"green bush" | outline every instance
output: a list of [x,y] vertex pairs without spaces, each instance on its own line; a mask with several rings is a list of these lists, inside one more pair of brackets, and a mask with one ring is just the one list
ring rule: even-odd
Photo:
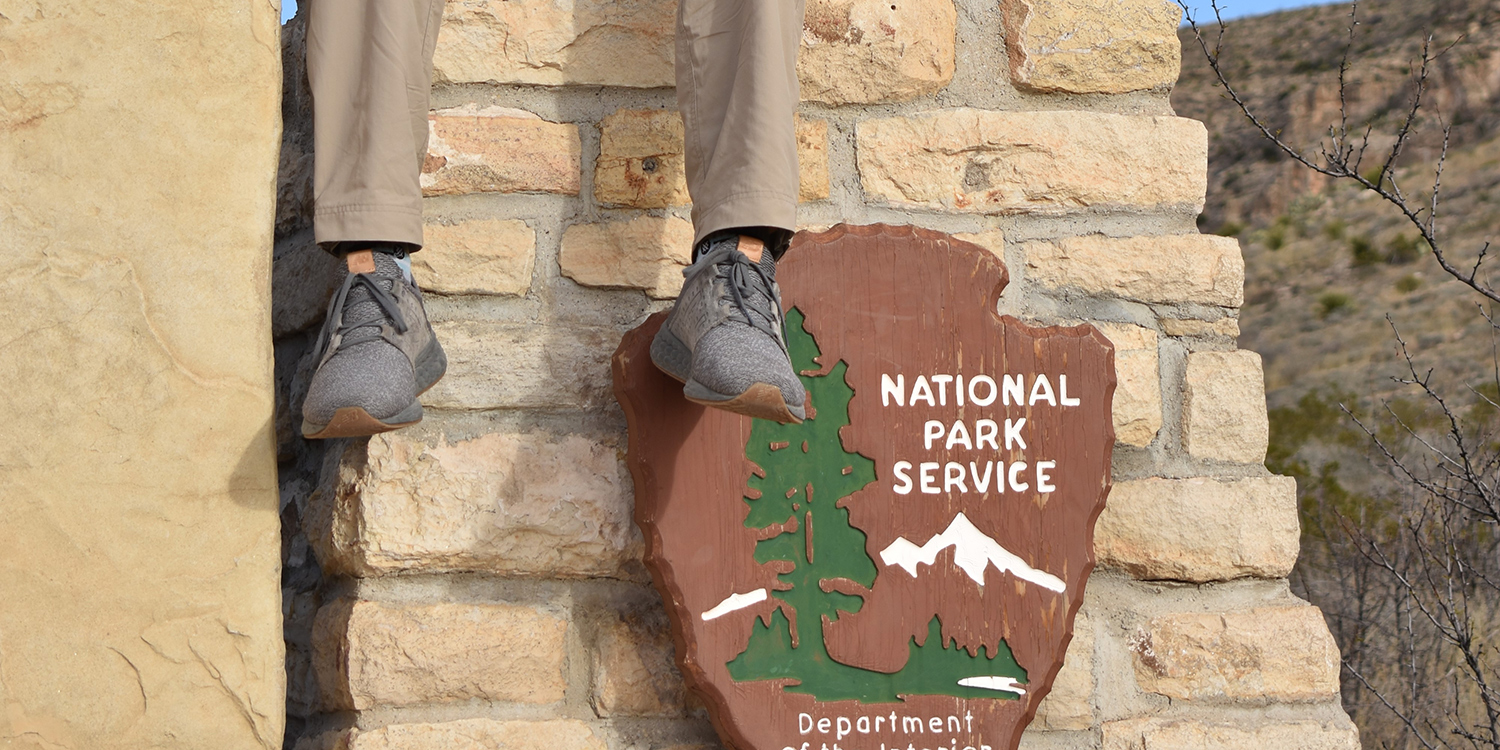
[[1344,221],[1340,219],[1335,219],[1324,225],[1323,232],[1326,237],[1331,240],[1338,240],[1343,238],[1347,227]]
[[1425,251],[1426,241],[1414,238],[1404,233],[1400,233],[1389,244],[1386,261],[1392,264],[1406,264],[1416,261]]
[[1369,237],[1360,235],[1350,239],[1349,244],[1354,266],[1367,266],[1379,261],[1380,257]]
[[1214,234],[1225,237],[1237,237],[1244,231],[1246,227],[1243,223],[1232,221],[1225,221]]
[[1345,309],[1350,305],[1351,299],[1348,295],[1336,292],[1327,292],[1319,297],[1318,302],[1320,309],[1320,317],[1325,318],[1334,313],[1340,310]]
[[1414,275],[1408,274],[1397,281],[1395,286],[1398,291],[1405,294],[1415,291],[1421,287],[1421,280]]

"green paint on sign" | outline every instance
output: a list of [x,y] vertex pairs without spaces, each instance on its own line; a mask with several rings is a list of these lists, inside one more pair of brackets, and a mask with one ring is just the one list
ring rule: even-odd
[[[822,618],[837,620],[841,612],[858,612],[864,600],[832,589],[856,590],[872,587],[878,568],[865,551],[866,534],[850,525],[848,512],[835,503],[876,480],[873,460],[843,450],[838,429],[849,424],[849,404],[854,394],[845,378],[847,365],[840,361],[826,376],[801,376],[817,414],[797,426],[755,419],[746,456],[764,471],[764,477],[752,476],[748,484],[758,499],[745,498],[750,510],[745,526],[762,530],[781,524],[780,532],[756,545],[756,561],[791,563],[791,570],[778,576],[790,589],[771,593],[795,612],[795,626],[779,608],[768,625],[756,621],[746,650],[727,665],[735,681],[790,679],[786,691],[810,694],[822,701],[857,699],[865,703],[898,702],[903,695],[947,695],[968,698],[1018,699],[1014,692],[959,686],[965,678],[992,678],[1024,686],[1026,675],[1003,640],[997,653],[972,656],[955,644],[944,643],[938,618],[932,619],[924,646],[911,639],[908,665],[891,675],[846,665],[831,659],[822,637]],[[795,371],[821,370],[815,359],[821,351],[803,327],[804,315],[795,308],[787,314],[787,344]]]

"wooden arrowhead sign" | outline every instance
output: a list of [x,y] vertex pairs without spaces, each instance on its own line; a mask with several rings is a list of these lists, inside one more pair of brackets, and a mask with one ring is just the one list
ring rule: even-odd
[[670,613],[680,669],[707,705],[720,736],[737,750],[1013,750],[1060,668],[1093,563],[1093,527],[1108,494],[1113,440],[1111,401],[1115,384],[1112,345],[1092,326],[1035,328],[995,312],[1008,272],[994,254],[943,234],[905,227],[841,225],[821,234],[800,234],[778,267],[792,360],[809,392],[808,418],[802,425],[778,425],[692,404],[649,360],[649,345],[666,314],[657,314],[626,335],[614,358],[615,389],[629,422],[629,463],[636,487],[636,519],[647,539],[647,563]]

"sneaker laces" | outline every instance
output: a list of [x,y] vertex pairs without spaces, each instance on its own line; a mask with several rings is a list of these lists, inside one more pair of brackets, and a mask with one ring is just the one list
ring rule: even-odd
[[[721,276],[727,276],[728,286],[734,306],[740,311],[746,324],[769,335],[779,343],[782,339],[779,295],[775,293],[771,277],[762,265],[753,262],[742,253],[732,252],[720,264]],[[751,303],[756,294],[767,301],[769,311]],[[727,273],[723,271],[724,264],[728,265]]]
[[[354,298],[350,313],[370,302],[374,303],[361,318],[353,321],[342,319],[339,326],[329,333],[340,335],[341,347],[362,343],[380,338],[381,327],[388,319],[399,333],[405,333],[409,327],[396,301],[382,280],[394,285],[394,279],[384,279],[365,273],[349,273],[330,303],[329,316],[331,321],[337,311],[343,311],[352,294]],[[354,338],[349,335],[363,329],[368,332]],[[362,299],[358,291],[366,292]]]

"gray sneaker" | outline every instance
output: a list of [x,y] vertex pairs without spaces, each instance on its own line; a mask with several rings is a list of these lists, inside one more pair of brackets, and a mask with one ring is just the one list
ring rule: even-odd
[[424,414],[417,396],[435,384],[446,370],[446,356],[437,341],[424,310],[421,293],[406,277],[397,261],[387,253],[364,250],[348,255],[349,274],[333,297],[319,341],[318,365],[303,405],[303,436],[312,439],[371,435],[418,423]]
[[730,237],[714,241],[684,273],[687,280],[673,309],[652,342],[651,357],[657,368],[685,384],[684,396],[693,402],[779,423],[800,423],[805,417],[805,391],[790,362],[784,336],[784,320],[771,252],[764,249],[758,264],[738,249],[739,238]]

